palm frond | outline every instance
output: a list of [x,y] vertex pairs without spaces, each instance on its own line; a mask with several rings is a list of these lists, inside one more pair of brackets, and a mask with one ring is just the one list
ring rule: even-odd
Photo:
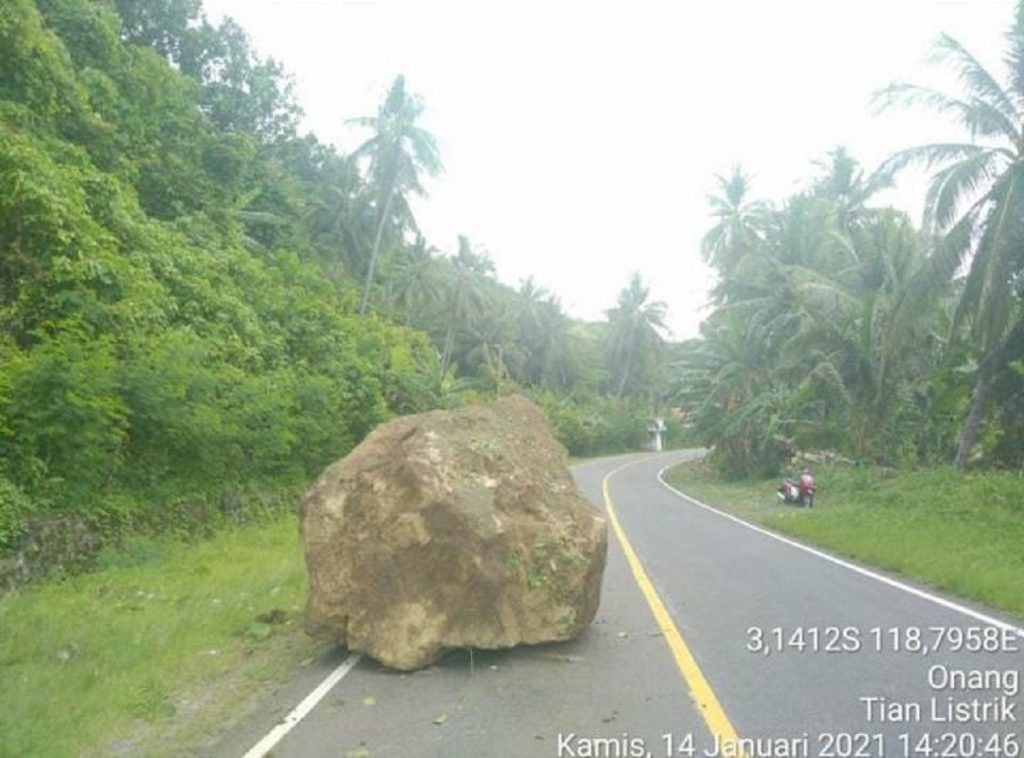
[[859,299],[848,292],[831,277],[811,268],[800,266],[788,266],[787,275],[796,292],[817,297],[820,304],[828,302],[835,305],[837,309],[858,309],[862,306]]
[[1009,68],[1010,74],[1011,95],[1016,99],[1019,107],[1024,101],[1024,5],[1018,3],[1015,12],[1014,24],[1007,36],[1008,44],[1008,50],[1005,61]]
[[999,109],[980,99],[966,101],[925,86],[908,83],[894,83],[875,94],[872,99],[877,111],[896,106],[909,107],[923,107],[940,113],[952,115],[958,123],[966,127],[972,137],[998,135],[1015,144],[1018,138],[1018,128]]
[[362,116],[357,117],[353,117],[346,119],[345,123],[349,125],[367,128],[376,128],[378,124],[378,120],[376,117]]
[[902,289],[893,306],[890,331],[890,348],[895,351],[906,345],[912,337],[920,320],[920,314],[929,310],[940,294],[950,290],[950,283],[956,273],[970,254],[974,237],[974,228],[985,203],[979,202],[970,208],[953,227],[940,237],[933,238],[931,254],[911,275],[907,285]]
[[981,344],[985,353],[989,353],[1000,341],[1005,330],[1012,301],[1012,292],[1009,285],[1013,270],[1011,262],[1016,250],[1012,242],[1020,240],[1024,230],[1020,210],[1020,181],[1015,172],[998,181],[990,194],[992,204],[985,222],[984,231],[978,242],[977,249],[965,282],[963,292],[953,317],[952,329],[955,333],[968,316],[974,316],[971,331],[972,337]]
[[1018,132],[1016,126],[1020,121],[1020,116],[1008,95],[991,74],[985,68],[959,41],[947,34],[942,34],[935,44],[931,60],[951,63],[956,71],[960,80],[972,96],[982,100],[998,111],[1008,122],[1014,135]]
[[895,153],[882,163],[877,173],[883,176],[893,177],[897,172],[914,165],[922,165],[928,169],[951,162],[965,159],[986,151],[986,148],[972,143],[934,143],[904,149]]
[[924,227],[940,232],[948,227],[954,220],[958,211],[965,200],[977,195],[981,188],[985,188],[998,176],[1000,159],[1006,160],[1006,154],[999,150],[983,150],[963,159],[944,168],[934,175],[926,195]]

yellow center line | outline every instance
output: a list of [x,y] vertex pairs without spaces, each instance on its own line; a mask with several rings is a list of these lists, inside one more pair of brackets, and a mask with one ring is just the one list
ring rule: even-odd
[[608,486],[611,477],[623,469],[643,461],[630,461],[610,471],[603,479],[602,486],[605,505],[609,520],[622,548],[635,579],[649,606],[663,636],[708,728],[720,744],[739,745],[737,733],[718,699],[673,621],[669,612],[650,580],[617,517]]

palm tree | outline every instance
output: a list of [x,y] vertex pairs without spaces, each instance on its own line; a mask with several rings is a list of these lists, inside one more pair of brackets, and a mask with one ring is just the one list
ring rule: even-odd
[[662,301],[649,301],[649,288],[644,285],[639,273],[634,273],[628,285],[620,292],[617,305],[607,311],[608,320],[611,331],[611,358],[620,369],[616,398],[621,398],[638,365],[648,363],[660,350],[664,343],[662,334],[668,330],[665,321],[668,306]]
[[515,354],[515,346],[510,344],[507,332],[507,323],[502,319],[503,314],[491,312],[487,318],[478,319],[469,329],[469,335],[474,345],[469,351],[466,356],[468,362],[477,364],[475,371],[480,383],[493,390],[495,397],[500,397],[507,380],[512,381],[510,362],[522,362],[516,360],[521,357]]
[[376,224],[376,219],[372,204],[365,197],[364,184],[355,161],[332,155],[324,163],[324,174],[329,177],[311,198],[306,214],[306,218],[314,235],[317,250],[322,257],[322,263],[329,276],[338,280],[361,269],[360,259],[372,237]]
[[772,436],[804,430],[806,438],[847,440],[860,456],[878,450],[892,428],[896,409],[908,393],[908,373],[930,343],[922,333],[924,310],[904,311],[915,319],[895,317],[921,261],[919,236],[904,213],[867,207],[866,202],[884,182],[876,175],[866,178],[855,160],[841,147],[817,165],[825,169],[810,189],[760,216],[755,243],[724,273],[716,289],[717,308],[704,335],[708,350],[690,354],[692,371],[686,378],[700,388],[698,396],[687,397],[709,439],[724,443],[721,448],[736,470],[751,470],[757,455],[773,460]]
[[750,184],[749,177],[737,164],[728,177],[716,176],[721,194],[709,196],[712,212],[717,222],[702,240],[702,253],[706,261],[724,275],[731,271],[739,260],[756,246],[760,239],[760,233],[769,207],[764,201],[748,199]]
[[528,383],[539,386],[543,382],[552,349],[557,340],[564,336],[564,329],[559,322],[560,307],[556,299],[547,290],[537,285],[531,276],[521,282],[515,298],[515,320],[519,347],[524,355],[523,372],[519,379]]
[[398,253],[389,287],[391,291],[388,307],[389,311],[396,307],[401,308],[403,325],[411,325],[414,313],[419,315],[418,324],[423,322],[424,310],[440,299],[442,294],[437,261],[434,257],[435,248],[429,245],[422,235],[417,234],[413,243],[409,246],[401,248]]
[[447,289],[445,295],[445,305],[447,313],[447,325],[443,345],[441,360],[441,369],[443,373],[452,365],[455,349],[455,339],[460,330],[464,330],[474,325],[484,311],[488,303],[488,297],[483,288],[484,278],[482,271],[493,270],[493,266],[486,255],[474,253],[467,238],[459,236],[459,252],[451,260],[452,271],[447,277]]
[[680,390],[678,398],[687,409],[699,434],[714,446],[716,463],[732,476],[773,475],[782,458],[780,443],[788,436],[790,424],[785,413],[790,403],[790,392],[774,373],[777,353],[773,346],[773,326],[756,319],[751,320],[739,307],[720,307],[701,326],[702,339],[683,344],[681,360],[675,366],[680,372]]
[[828,152],[825,160],[813,162],[822,171],[812,187],[812,194],[831,203],[837,229],[844,234],[851,235],[856,233],[857,227],[874,211],[865,206],[871,197],[891,185],[892,177],[888,172],[882,171],[866,176],[858,161],[841,145]]
[[422,102],[417,96],[406,93],[404,76],[399,75],[394,81],[376,116],[351,118],[348,123],[373,130],[373,135],[352,154],[356,158],[368,157],[370,161],[369,173],[377,195],[378,218],[366,274],[359,314],[365,315],[369,300],[375,268],[386,226],[397,209],[400,222],[415,225],[407,200],[407,193],[426,194],[420,182],[421,171],[433,176],[438,174],[442,168],[436,141],[430,133],[417,126],[416,122],[423,110]]
[[951,336],[955,336],[966,322],[970,323],[969,336],[980,354],[970,408],[962,426],[955,464],[963,470],[980,432],[993,379],[1013,360],[1015,326],[1021,322],[1021,308],[1014,291],[1024,266],[1024,25],[1024,3],[1018,3],[1014,25],[1008,35],[1009,82],[1004,87],[958,41],[944,34],[935,45],[934,60],[952,64],[966,96],[953,97],[929,88],[908,84],[895,84],[878,94],[880,104],[924,105],[944,115],[953,115],[967,133],[968,141],[925,145],[904,150],[889,159],[886,168],[893,172],[916,162],[935,169],[926,198],[925,226],[937,242],[915,302],[908,302],[909,308],[939,287],[946,286],[968,259],[966,276],[953,318]]
[[906,215],[890,209],[875,211],[861,220],[855,242],[848,250],[855,261],[845,269],[820,271],[814,280],[797,281],[796,296],[803,314],[798,331],[782,349],[782,373],[789,369],[793,381],[803,377],[803,385],[816,384],[832,403],[848,411],[847,430],[858,458],[878,449],[876,442],[889,431],[897,404],[915,367],[924,376],[931,367],[917,365],[919,356],[928,353],[925,333],[928,313],[916,313],[913,321],[896,317],[900,302],[907,294],[908,282],[918,269],[920,258],[919,236]]
[[459,234],[457,251],[453,260],[458,267],[481,276],[492,276],[495,272],[495,266],[487,250],[476,251],[467,237]]

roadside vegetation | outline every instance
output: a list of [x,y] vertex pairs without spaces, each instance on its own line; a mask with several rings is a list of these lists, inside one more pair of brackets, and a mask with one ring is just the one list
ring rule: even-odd
[[0,704],[0,752],[4,755],[181,755],[195,750],[245,715],[246,707],[267,694],[267,686],[313,660],[320,647],[300,630],[306,595],[306,574],[298,538],[297,518],[281,514],[262,524],[222,531],[209,540],[191,544],[170,538],[129,540],[120,550],[104,550],[96,572],[0,595]]
[[665,306],[652,301],[639,275],[630,279],[604,321],[586,324],[568,317],[558,299],[530,278],[513,287],[499,282],[488,252],[466,238],[428,241],[420,233],[409,202],[443,166],[434,138],[419,125],[425,105],[401,75],[389,86],[375,114],[349,114],[363,145],[347,156],[299,129],[301,112],[282,66],[256,52],[237,23],[207,21],[200,0],[12,0],[0,4],[0,703],[0,753],[6,755],[179,754],[236,718],[262,682],[281,678],[317,651],[298,629],[307,590],[294,519],[301,490],[329,463],[347,454],[375,425],[394,416],[525,393],[541,404],[569,452],[582,457],[640,447],[649,417],[664,397]]
[[558,434],[573,455],[590,455],[634,448],[643,443],[648,418],[658,401],[665,355],[664,304],[652,303],[639,276],[627,283],[605,322],[583,323],[569,319],[558,300],[530,278],[513,288],[498,281],[489,254],[462,236],[443,251],[420,235],[409,202],[443,166],[433,137],[418,125],[425,106],[399,75],[373,114],[353,114],[347,125],[364,143],[348,156],[299,129],[301,112],[281,65],[254,52],[244,31],[229,19],[217,26],[205,19],[199,0],[11,0],[0,8],[0,434],[0,586],[22,583],[58,566],[63,572],[89,567],[97,549],[135,534],[200,533],[221,522],[242,520],[275,492],[309,482],[325,465],[347,453],[372,427],[392,416],[474,402],[516,391],[527,393],[546,409]]
[[[1024,177],[1021,156],[1024,91],[1024,5],[1020,5],[1007,39],[1005,78],[989,72],[953,38],[944,36],[935,45],[935,59],[957,75],[963,92],[948,94],[909,84],[894,84],[878,94],[877,105],[924,107],[962,127],[963,142],[908,148],[869,174],[840,146],[817,165],[802,191],[780,203],[753,196],[748,176],[740,167],[719,180],[721,190],[710,199],[715,223],[703,241],[705,258],[718,274],[713,310],[703,324],[701,338],[686,343],[676,376],[680,397],[702,442],[715,448],[710,460],[727,477],[773,475],[797,449],[832,449],[856,460],[900,467],[954,463],[960,470],[998,466],[1018,470],[1024,465],[1024,323]],[[921,228],[904,213],[876,202],[898,171],[915,163],[932,171]]]
[[704,460],[680,464],[665,475],[668,483],[700,501],[773,530],[873,566],[887,569],[1024,619],[1024,553],[1019,549],[1024,539],[1024,478],[1012,471],[962,475],[952,466],[903,471],[876,467],[828,465],[815,468],[818,493],[813,510],[782,505],[775,493],[779,479],[727,480]]
[[[869,173],[841,146],[817,163],[801,191],[779,203],[753,195],[749,176],[739,167],[719,179],[719,191],[710,198],[714,224],[704,239],[703,254],[718,275],[711,311],[698,338],[683,344],[674,378],[695,439],[712,450],[705,462],[681,466],[672,473],[672,483],[695,497],[772,528],[1019,615],[1024,613],[1024,559],[1019,548],[1024,533],[1024,290],[1024,177],[1020,153],[1024,95],[1024,2],[1007,34],[1004,76],[988,71],[950,35],[936,41],[933,60],[954,73],[961,92],[945,93],[910,84],[892,84],[877,94],[877,107],[923,107],[952,120],[964,130],[962,142],[908,147]],[[817,468],[818,495],[813,512],[780,507],[774,494],[781,472],[802,466],[796,453],[822,450],[853,465]],[[922,225],[876,200],[900,171],[915,164],[931,172]]]
[[[936,57],[960,77],[961,95],[896,84],[880,93],[877,104],[931,107],[964,127],[964,142],[907,149],[871,172],[840,146],[816,163],[799,193],[780,200],[757,198],[742,167],[720,177],[702,253],[719,277],[700,338],[673,344],[665,327],[666,305],[653,300],[640,274],[630,277],[599,323],[571,319],[557,298],[530,277],[513,287],[499,281],[488,251],[470,239],[426,240],[410,203],[444,167],[434,136],[422,129],[423,102],[402,75],[392,81],[375,113],[350,115],[363,144],[349,155],[300,130],[301,112],[283,67],[257,53],[237,23],[210,24],[197,0],[5,0],[0,18],[0,593],[0,752],[21,755],[156,749],[155,734],[187,746],[219,726],[256,683],[280,675],[316,651],[297,629],[306,586],[294,527],[298,493],[330,462],[348,453],[376,424],[396,416],[525,392],[544,409],[557,435],[576,459],[642,448],[652,415],[669,420],[669,442],[711,447],[709,462],[674,473],[685,491],[793,535],[1021,614],[1024,438],[1024,2],[1007,37],[1005,79],[988,72],[950,36],[938,41]],[[820,502],[811,514],[774,507],[774,478],[798,450],[830,449],[863,465],[819,470]],[[934,172],[923,224],[877,201],[898,171],[916,162]]]

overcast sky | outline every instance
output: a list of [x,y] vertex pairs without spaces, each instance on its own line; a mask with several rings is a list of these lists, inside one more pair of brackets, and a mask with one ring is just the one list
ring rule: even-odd
[[[796,190],[815,172],[811,162],[842,143],[870,170],[895,149],[958,134],[929,115],[907,112],[873,113],[870,94],[894,80],[956,86],[951,77],[925,64],[931,42],[943,31],[956,36],[1002,79],[1003,34],[1012,20],[1013,0],[812,0],[781,2],[718,0],[705,2],[490,0],[388,2],[369,0],[204,0],[210,19],[231,15],[249,32],[259,53],[279,59],[293,76],[308,130],[348,151],[368,135],[343,124],[350,116],[374,114],[393,77],[401,72],[427,105],[423,124],[438,137],[446,170],[414,208],[427,238],[443,251],[454,251],[457,233],[493,254],[501,280],[513,285],[528,275],[559,296],[572,316],[600,319],[634,270],[641,271],[655,298],[667,301],[675,337],[695,336],[713,279],[700,260],[698,243],[710,224],[706,197],[714,188],[714,177],[739,161],[754,177],[754,194],[778,200]],[[886,199],[918,216],[923,178],[910,176]]]

